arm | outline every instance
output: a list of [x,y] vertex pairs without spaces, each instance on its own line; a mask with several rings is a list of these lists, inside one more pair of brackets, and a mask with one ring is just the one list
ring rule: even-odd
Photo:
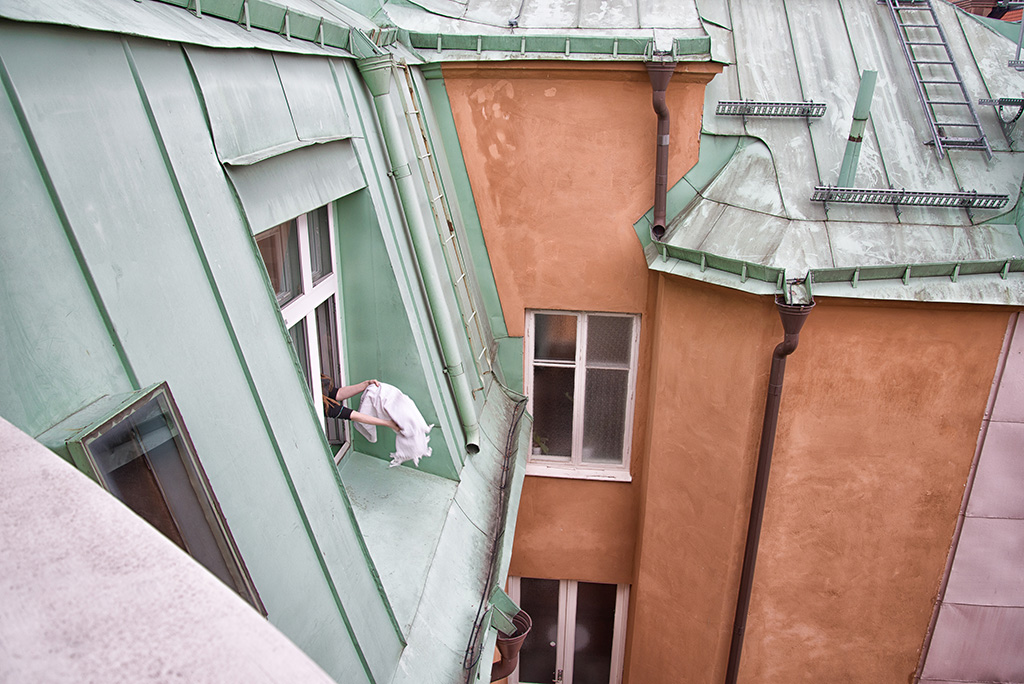
[[338,388],[335,392],[334,399],[341,402],[362,392],[370,385],[379,385],[379,381],[375,379],[371,379],[352,385]]
[[364,414],[357,411],[352,411],[349,419],[367,424],[379,426],[388,427],[397,433],[401,433],[401,428],[394,421],[375,417]]

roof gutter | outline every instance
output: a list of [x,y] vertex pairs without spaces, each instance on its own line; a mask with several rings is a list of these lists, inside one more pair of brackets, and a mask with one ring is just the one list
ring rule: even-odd
[[814,304],[813,300],[807,304],[786,304],[784,299],[777,297],[776,303],[784,329],[784,339],[775,348],[773,354],[753,494],[731,645],[725,682],[729,684],[736,684],[745,631],[766,497],[771,461],[778,421],[778,417],[787,356],[794,352],[799,342],[799,333]]
[[431,232],[419,210],[419,201],[409,156],[402,138],[400,122],[388,96],[393,76],[394,64],[392,56],[388,54],[360,59],[357,64],[364,81],[372,95],[390,161],[391,171],[396,183],[425,290],[440,344],[445,370],[451,383],[457,410],[464,433],[467,452],[473,454],[479,453],[480,433],[476,407],[471,387],[459,346],[459,339],[445,295],[444,285],[433,257]]
[[668,62],[647,62],[646,66],[653,90],[653,106],[658,118],[655,178],[655,195],[653,221],[651,231],[655,240],[662,240],[666,231],[666,203],[667,199],[668,161],[670,122],[669,111],[666,101],[666,93],[667,87],[676,67],[676,61]]

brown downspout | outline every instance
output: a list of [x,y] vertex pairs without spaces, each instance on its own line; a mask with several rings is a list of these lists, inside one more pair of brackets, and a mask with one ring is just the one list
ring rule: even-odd
[[511,635],[507,635],[499,630],[496,645],[501,660],[492,663],[490,682],[495,682],[506,678],[518,667],[520,650],[522,645],[532,628],[532,619],[525,611],[521,610],[511,619],[516,631]]
[[657,133],[655,193],[653,220],[651,231],[655,240],[662,240],[666,230],[666,204],[668,169],[669,133],[670,128],[669,111],[666,102],[666,89],[676,67],[676,62],[650,62],[646,64],[653,91],[653,107],[658,116]]
[[779,298],[775,299],[784,329],[784,340],[776,346],[773,354],[752,501],[731,645],[725,683],[736,684],[751,592],[775,437],[787,356],[794,352],[799,342],[799,333],[814,304],[789,305]]

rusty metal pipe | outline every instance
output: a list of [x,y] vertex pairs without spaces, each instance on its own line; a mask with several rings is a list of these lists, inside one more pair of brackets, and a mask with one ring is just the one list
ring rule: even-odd
[[778,421],[778,416],[787,357],[796,350],[799,340],[799,333],[814,304],[788,305],[780,298],[775,299],[784,330],[784,339],[775,348],[773,354],[753,494],[731,645],[725,683],[736,684],[745,631],[766,497],[771,461]]
[[650,62],[646,64],[653,91],[653,107],[658,117],[655,178],[655,194],[653,220],[651,230],[653,238],[661,241],[666,231],[666,206],[668,171],[668,160],[670,124],[669,111],[666,101],[666,92],[668,84],[676,68],[676,62]]

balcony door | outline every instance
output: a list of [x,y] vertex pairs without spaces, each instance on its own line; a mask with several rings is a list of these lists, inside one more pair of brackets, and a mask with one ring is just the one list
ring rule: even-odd
[[628,595],[628,586],[577,581],[512,577],[509,581],[510,597],[532,617],[533,627],[521,650],[519,666],[509,679],[511,684],[621,684],[622,677]]

